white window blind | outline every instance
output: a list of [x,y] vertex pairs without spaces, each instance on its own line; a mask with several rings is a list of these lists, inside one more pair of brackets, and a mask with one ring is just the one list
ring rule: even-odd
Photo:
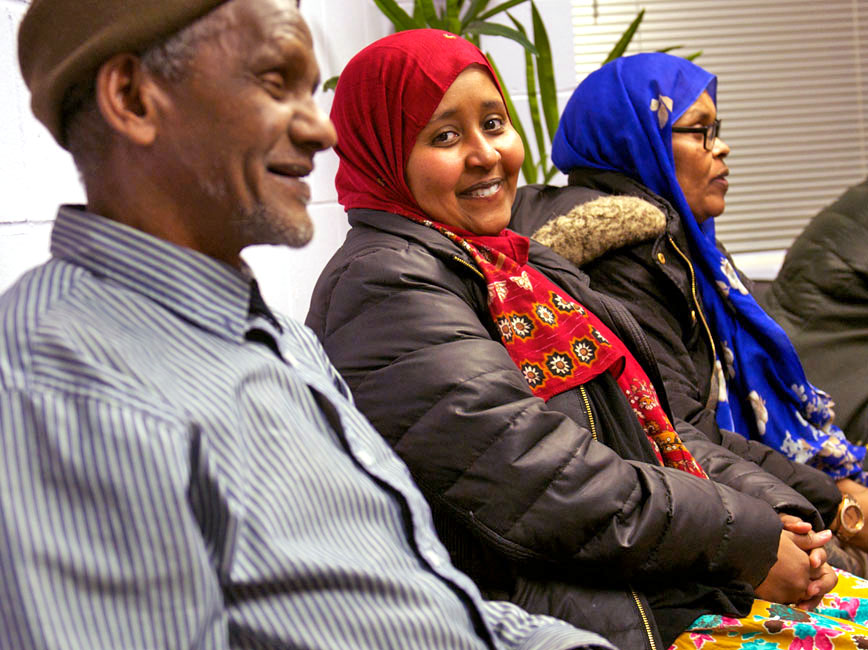
[[866,178],[868,168],[868,0],[643,0],[573,0],[573,29],[577,82],[598,66],[620,34],[643,7],[647,13],[628,53],[650,51],[681,44],[676,54],[704,52],[695,62],[718,76],[718,112],[723,121],[722,136],[733,150],[728,159],[731,172],[726,212],[716,220],[717,233],[731,252],[785,249],[816,212],[839,195],[848,186]]

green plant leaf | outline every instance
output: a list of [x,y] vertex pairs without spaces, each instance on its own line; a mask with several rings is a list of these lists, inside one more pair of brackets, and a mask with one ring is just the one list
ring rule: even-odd
[[339,79],[339,76],[336,75],[324,81],[322,85],[322,89],[324,92],[332,90],[333,91],[335,89]]
[[390,20],[397,31],[402,31],[425,26],[420,25],[393,0],[373,0],[383,14]]
[[[686,60],[693,61],[697,58],[703,54],[703,49],[683,56]],[[662,53],[668,53],[674,50],[683,48],[683,45],[678,45],[676,46],[671,46],[660,49],[655,51]]]
[[628,47],[641,23],[645,13],[645,9],[642,9],[609,53],[607,57],[603,62],[604,65],[622,56]]
[[559,171],[553,164],[544,170],[543,183],[548,184],[549,182]]
[[542,107],[550,140],[553,139],[559,122],[559,113],[557,95],[551,48],[545,26],[533,0],[531,0],[532,22],[533,26],[534,44],[538,52],[537,71],[539,82],[540,95]]
[[[539,167],[544,166],[547,155],[546,145],[543,133],[536,83],[536,71],[533,55],[525,49],[525,64],[526,88],[531,122],[540,158]],[[507,11],[508,17],[522,34],[526,36],[526,31],[523,25]],[[526,159],[530,155],[528,151],[531,143],[526,143]]]
[[531,184],[537,182],[537,172],[536,167],[532,159],[532,154],[524,129],[518,116],[518,113],[509,93],[505,83],[497,67],[489,53],[485,53],[499,81],[510,117],[513,126],[519,135],[524,147],[525,155],[522,165],[522,172],[526,183]]
[[461,29],[464,30],[469,23],[477,19],[479,13],[485,9],[489,2],[489,0],[472,0],[472,1],[463,17],[461,21]]
[[462,26],[459,16],[459,12],[460,4],[459,0],[447,0],[446,9],[446,13],[444,22],[447,30],[458,35],[461,32]]
[[534,45],[523,35],[519,31],[497,23],[478,21],[473,21],[465,28],[465,32],[470,33],[492,35],[506,37],[519,43],[534,55],[539,55]]
[[427,26],[439,29],[445,29],[445,24],[438,14],[432,0],[419,0],[420,2],[423,17]]
[[499,13],[501,13],[517,5],[527,1],[528,0],[508,0],[496,6],[478,17],[478,20],[483,21]]

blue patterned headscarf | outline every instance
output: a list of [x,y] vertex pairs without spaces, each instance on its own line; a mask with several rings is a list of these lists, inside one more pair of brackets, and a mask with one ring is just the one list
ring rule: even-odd
[[718,426],[764,442],[796,461],[809,462],[836,478],[850,476],[864,483],[868,477],[861,468],[866,449],[848,442],[839,428],[832,424],[831,399],[808,382],[796,352],[781,327],[763,311],[742,283],[727,257],[717,250],[713,218],[697,224],[676,178],[672,142],[672,125],[706,90],[716,105],[716,77],[685,59],[659,52],[619,58],[589,75],[575,90],[564,111],[553,143],[552,160],[563,173],[581,166],[620,172],[638,181],[668,201],[681,216],[689,242],[705,314],[721,346],[715,370],[723,387],[716,415]]

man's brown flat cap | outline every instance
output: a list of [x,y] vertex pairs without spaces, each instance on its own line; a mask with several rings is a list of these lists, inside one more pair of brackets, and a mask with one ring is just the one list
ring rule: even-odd
[[65,146],[62,140],[60,113],[62,99],[69,88],[93,75],[102,63],[115,54],[123,52],[137,52],[186,26],[226,0],[34,0],[21,22],[18,34],[18,57],[23,78],[31,92],[31,106],[34,114],[48,129],[61,146]]

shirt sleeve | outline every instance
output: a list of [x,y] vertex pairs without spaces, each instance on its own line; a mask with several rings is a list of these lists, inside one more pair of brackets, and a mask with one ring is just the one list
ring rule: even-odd
[[202,490],[195,489],[197,435],[176,422],[161,420],[128,407],[78,395],[14,390],[0,392],[0,439],[2,443],[2,487],[0,491],[0,621],[8,647],[49,649],[170,648],[227,648],[228,642],[221,592],[196,513]]
[[553,617],[542,615],[532,615],[514,604],[503,601],[486,601],[483,606],[483,614],[498,643],[499,647],[511,650],[561,650],[584,649],[615,650],[614,646],[597,634],[576,628],[571,625]]

